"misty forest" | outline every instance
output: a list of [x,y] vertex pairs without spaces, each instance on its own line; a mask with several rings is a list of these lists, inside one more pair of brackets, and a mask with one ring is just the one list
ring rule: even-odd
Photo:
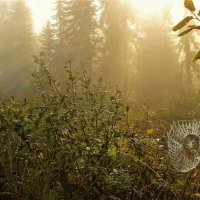
[[[200,173],[198,163],[200,159],[200,62],[200,36],[200,6],[196,5],[195,0],[175,0],[181,3],[173,13],[170,5],[161,7],[157,12],[140,12],[136,5],[143,1],[136,0],[54,0],[52,6],[53,10],[51,16],[45,23],[40,32],[36,32],[34,26],[34,18],[26,0],[0,0],[0,199],[5,200],[110,200],[147,200],[200,199]],[[152,8],[161,1],[150,0],[140,7]],[[182,10],[182,15],[172,15]],[[42,7],[38,12],[43,13]]]

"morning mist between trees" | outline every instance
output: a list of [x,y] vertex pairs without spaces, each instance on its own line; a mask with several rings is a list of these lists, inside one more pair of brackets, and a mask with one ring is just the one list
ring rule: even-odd
[[[199,63],[200,55],[199,50],[200,8],[191,0],[180,0],[183,13],[182,18],[174,20],[173,10],[171,4],[159,7],[161,1],[154,0],[142,11],[145,0],[54,0],[52,7],[52,15],[44,25],[41,31],[36,33],[31,9],[25,0],[0,0],[0,199],[11,200],[24,200],[28,199],[49,200],[90,200],[97,199],[101,200],[180,199],[198,199],[200,187],[199,183],[200,177],[198,167],[188,173],[180,173],[171,165],[167,144],[167,134],[173,121],[180,120],[200,120],[200,67]],[[151,12],[146,12],[150,8]]]
[[165,97],[165,95],[180,94],[195,87],[193,69],[197,66],[191,63],[190,55],[191,51],[195,51],[196,40],[193,36],[187,37],[177,40],[170,30],[173,25],[170,8],[164,8],[161,13],[153,16],[141,16],[135,8],[133,1],[55,1],[54,6],[55,12],[38,36],[34,31],[31,13],[25,1],[1,1],[1,18],[0,22],[1,34],[1,80],[2,96],[24,95],[25,94],[30,95],[34,92],[31,81],[31,74],[38,70],[37,66],[34,62],[33,57],[38,55],[42,52],[47,68],[52,72],[54,77],[60,82],[64,82],[65,78],[64,69],[69,61],[72,65],[72,69],[78,72],[87,71],[87,73],[97,79],[101,77],[110,89],[118,87],[136,98],[146,99],[146,101],[159,101]]

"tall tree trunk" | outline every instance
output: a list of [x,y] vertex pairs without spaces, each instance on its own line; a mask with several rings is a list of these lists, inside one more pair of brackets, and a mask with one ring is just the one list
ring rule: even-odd
[[192,64],[192,56],[191,49],[191,45],[190,41],[188,37],[185,37],[183,40],[184,49],[185,55],[185,72],[186,86],[187,92],[191,93],[193,89],[192,70],[191,72]]

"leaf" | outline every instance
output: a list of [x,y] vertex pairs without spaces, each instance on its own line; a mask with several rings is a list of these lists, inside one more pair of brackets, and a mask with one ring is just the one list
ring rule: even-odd
[[176,180],[177,184],[181,186],[184,186],[185,182],[186,181],[182,180],[178,179],[180,180]]
[[149,155],[147,157],[149,161],[154,162],[155,160],[155,158],[153,156]]
[[86,81],[86,85],[89,86],[91,83],[91,79],[89,77]]
[[147,132],[148,134],[152,134],[153,133],[153,129],[148,129]]
[[189,23],[193,18],[193,16],[188,16],[186,17],[175,26],[173,27],[173,31],[178,31],[179,30]]
[[196,25],[188,25],[188,28],[192,28],[196,27]]
[[195,56],[193,60],[193,62],[198,61],[196,60],[200,59],[200,49],[197,54]]
[[200,30],[200,26],[195,26],[194,29],[196,29]]
[[192,31],[194,28],[190,28],[180,33],[178,36],[179,37],[183,36]]
[[186,8],[192,12],[194,12],[196,9],[194,5],[193,0],[185,0],[184,4],[185,8]]
[[148,129],[145,134],[147,136],[152,134],[154,130],[152,129]]
[[195,29],[200,30],[200,26],[190,25],[192,26],[187,26],[189,27],[190,27],[190,28],[182,32],[177,36],[180,37],[190,32]]

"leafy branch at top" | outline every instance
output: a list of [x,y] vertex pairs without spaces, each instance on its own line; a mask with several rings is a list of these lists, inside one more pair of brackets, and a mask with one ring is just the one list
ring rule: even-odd
[[[180,33],[179,33],[178,37],[184,36],[185,35],[194,30],[200,30],[200,25],[189,25],[187,24],[193,20],[197,20],[196,21],[200,22],[200,9],[198,12],[196,9],[194,4],[192,0],[185,0],[184,4],[185,8],[187,8],[191,13],[191,15],[186,17],[182,20],[176,25],[173,27],[173,31],[179,31],[187,25],[188,25],[186,30],[185,30]],[[193,60],[194,62],[199,59],[200,59],[200,51],[198,51],[198,52],[195,56]]]

